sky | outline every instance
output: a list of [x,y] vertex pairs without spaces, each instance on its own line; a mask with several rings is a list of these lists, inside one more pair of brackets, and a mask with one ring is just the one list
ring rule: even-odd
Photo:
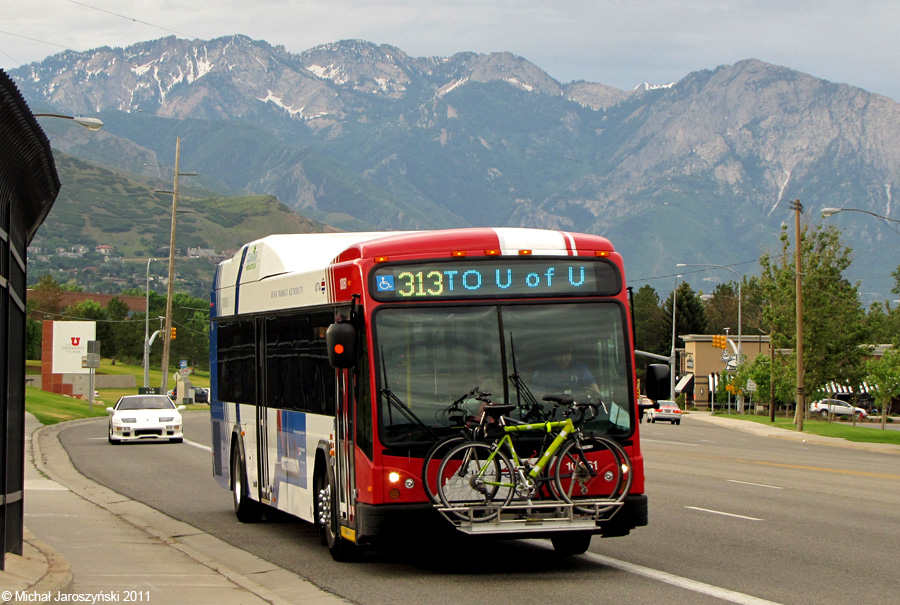
[[84,51],[103,46],[121,47],[166,36],[208,39],[240,33],[298,53],[323,43],[355,38],[395,46],[412,56],[449,56],[456,53],[508,51],[528,59],[561,83],[582,79],[628,90],[642,83],[663,84],[679,80],[690,73],[752,58],[804,72],[834,82],[850,84],[900,101],[900,50],[896,42],[900,3],[895,0],[252,0],[4,0],[0,28],[0,67],[8,70],[66,50]]

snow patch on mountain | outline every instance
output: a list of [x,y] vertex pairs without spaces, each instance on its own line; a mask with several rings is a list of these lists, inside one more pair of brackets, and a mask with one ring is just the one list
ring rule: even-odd
[[298,110],[292,106],[288,105],[283,102],[283,97],[276,96],[271,89],[267,89],[267,97],[258,98],[259,101],[266,103],[271,103],[277,107],[285,111],[292,116],[299,115],[303,117],[302,111],[306,108],[301,106]]

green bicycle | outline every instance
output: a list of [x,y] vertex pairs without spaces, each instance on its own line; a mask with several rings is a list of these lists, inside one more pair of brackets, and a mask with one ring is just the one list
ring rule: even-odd
[[[603,515],[615,512],[630,490],[632,479],[630,460],[622,447],[611,439],[584,435],[580,427],[597,415],[600,404],[574,402],[571,397],[553,395],[542,398],[567,409],[564,420],[521,424],[495,423],[496,441],[466,441],[453,447],[444,455],[437,472],[437,493],[447,513],[463,521],[484,522],[495,518],[514,500],[528,502],[551,499],[571,506],[575,513],[599,519]],[[555,435],[536,460],[520,458],[513,443],[512,434],[526,431],[545,431]],[[517,406],[509,404],[491,404],[484,406],[485,413],[498,420]],[[543,473],[550,468],[549,477]]]

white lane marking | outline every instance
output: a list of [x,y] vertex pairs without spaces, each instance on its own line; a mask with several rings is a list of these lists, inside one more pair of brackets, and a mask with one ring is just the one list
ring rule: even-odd
[[685,508],[693,510],[726,516],[747,520],[758,521],[763,521],[763,519],[736,514],[726,512],[703,508],[690,506],[686,506]]
[[727,589],[682,577],[676,575],[597,554],[588,552],[586,556],[604,565],[623,571],[665,583],[698,593],[705,594],[734,603],[750,605],[760,605],[776,603],[770,601]]
[[652,439],[644,438],[642,436],[641,441],[646,442],[663,443],[668,444],[679,445],[689,447],[699,447],[699,444],[672,441]]
[[772,489],[777,489],[779,490],[784,488],[777,486],[769,485],[743,481],[737,480],[726,480],[729,482],[741,484]]
[[185,439],[183,442],[194,447],[204,450],[211,453],[213,451],[211,447],[206,445],[195,442]]

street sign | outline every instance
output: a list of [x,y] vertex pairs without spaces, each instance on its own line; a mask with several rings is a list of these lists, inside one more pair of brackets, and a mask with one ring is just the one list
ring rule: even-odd
[[752,392],[756,392],[758,387],[757,383],[756,382],[752,380],[748,380],[747,385],[747,391]]
[[82,367],[95,369],[100,367],[100,342],[95,340],[87,341],[87,354],[82,357]]

